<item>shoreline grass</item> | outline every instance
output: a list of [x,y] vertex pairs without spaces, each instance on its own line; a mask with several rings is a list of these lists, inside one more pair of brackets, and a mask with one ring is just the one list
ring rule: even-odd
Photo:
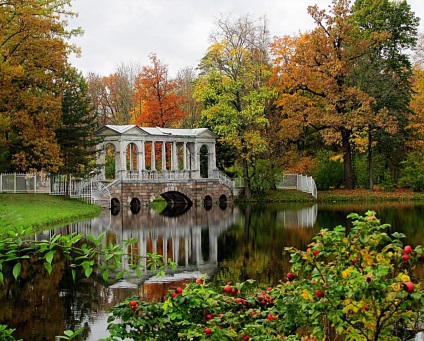
[[31,226],[36,229],[52,228],[61,224],[65,224],[88,218],[93,218],[100,214],[101,208],[100,206],[88,204],[80,200],[62,196],[51,196],[47,194],[18,194],[0,193],[0,233],[5,222],[9,222],[16,226],[27,227]]

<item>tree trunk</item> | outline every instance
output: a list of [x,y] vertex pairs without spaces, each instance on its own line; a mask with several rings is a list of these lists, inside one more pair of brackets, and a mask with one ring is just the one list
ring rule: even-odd
[[369,126],[368,137],[368,153],[367,157],[369,176],[369,188],[372,192],[373,190],[373,176],[372,157],[372,136],[371,131]]
[[352,161],[352,154],[350,142],[351,131],[345,128],[341,128],[342,144],[342,148],[344,164],[344,173],[345,185],[346,189],[353,189],[354,187],[354,181]]
[[65,187],[66,185],[65,190],[66,196],[70,196],[70,192],[71,180],[71,175],[72,174],[68,173],[66,175],[66,182]]
[[243,164],[243,174],[245,196],[247,200],[251,198],[251,187],[249,174],[249,170],[248,161],[245,159],[244,158],[242,162]]

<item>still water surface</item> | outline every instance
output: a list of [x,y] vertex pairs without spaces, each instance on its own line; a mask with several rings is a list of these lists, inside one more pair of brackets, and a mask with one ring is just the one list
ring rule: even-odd
[[[36,238],[45,238],[52,234],[77,232],[97,235],[106,232],[105,243],[119,243],[132,237],[139,240],[138,249],[130,251],[141,256],[147,252],[156,252],[173,259],[178,265],[177,277],[207,275],[219,284],[229,280],[242,281],[251,278],[270,285],[277,283],[289,269],[288,257],[283,254],[284,247],[293,246],[304,250],[321,228],[332,228],[337,225],[350,226],[347,215],[352,212],[362,214],[369,209],[375,210],[382,222],[392,224],[388,232],[404,232],[407,236],[407,242],[414,246],[419,244],[424,245],[424,203],[390,203],[386,204],[301,206],[297,205],[259,205],[244,207],[229,206],[225,207],[214,206],[208,210],[203,207],[192,207],[186,212],[167,211],[163,215],[144,207],[137,213],[125,210],[113,215],[107,209],[96,219],[77,223],[47,232]],[[93,276],[87,280],[81,273],[74,284],[63,259],[57,258],[52,272],[49,276],[44,268],[35,262],[24,263],[20,281],[6,280],[0,296],[0,323],[5,323],[16,329],[15,337],[28,341],[55,340],[55,336],[60,335],[67,329],[75,330],[84,325],[86,329],[81,340],[92,341],[108,336],[106,329],[107,309],[129,296],[142,294],[142,283],[156,280],[153,274],[146,272],[141,279],[131,278],[124,281],[104,283],[100,277]]]

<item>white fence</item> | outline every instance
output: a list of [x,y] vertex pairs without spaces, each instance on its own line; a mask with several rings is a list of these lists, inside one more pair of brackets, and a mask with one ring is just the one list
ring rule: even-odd
[[50,178],[47,173],[41,172],[36,173],[8,173],[0,174],[0,192],[7,193],[50,193]]
[[110,193],[104,184],[98,181],[71,178],[69,184],[65,175],[50,175],[44,172],[36,173],[6,173],[0,174],[0,193],[44,193],[52,195],[68,195],[76,198],[80,198],[90,203],[96,203],[102,206],[109,205],[110,199]]
[[295,189],[306,193],[310,193],[314,198],[317,198],[317,190],[315,182],[312,177],[313,176],[309,176],[298,174],[284,174],[282,182],[276,184],[277,188],[288,189]]
[[111,197],[110,193],[106,186],[102,182],[90,179],[86,180],[82,179],[71,178],[68,183],[66,176],[62,175],[52,176],[51,183],[51,188],[50,195],[68,195],[74,198],[79,198],[87,202],[94,204],[99,204],[102,206],[109,206]]

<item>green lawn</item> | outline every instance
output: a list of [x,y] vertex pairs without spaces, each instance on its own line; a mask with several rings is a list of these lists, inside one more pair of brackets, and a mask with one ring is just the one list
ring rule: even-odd
[[0,232],[5,227],[12,225],[27,227],[31,226],[42,229],[72,222],[78,220],[97,216],[101,210],[100,206],[91,205],[79,200],[61,196],[52,196],[45,194],[6,194],[2,193],[0,196]]

